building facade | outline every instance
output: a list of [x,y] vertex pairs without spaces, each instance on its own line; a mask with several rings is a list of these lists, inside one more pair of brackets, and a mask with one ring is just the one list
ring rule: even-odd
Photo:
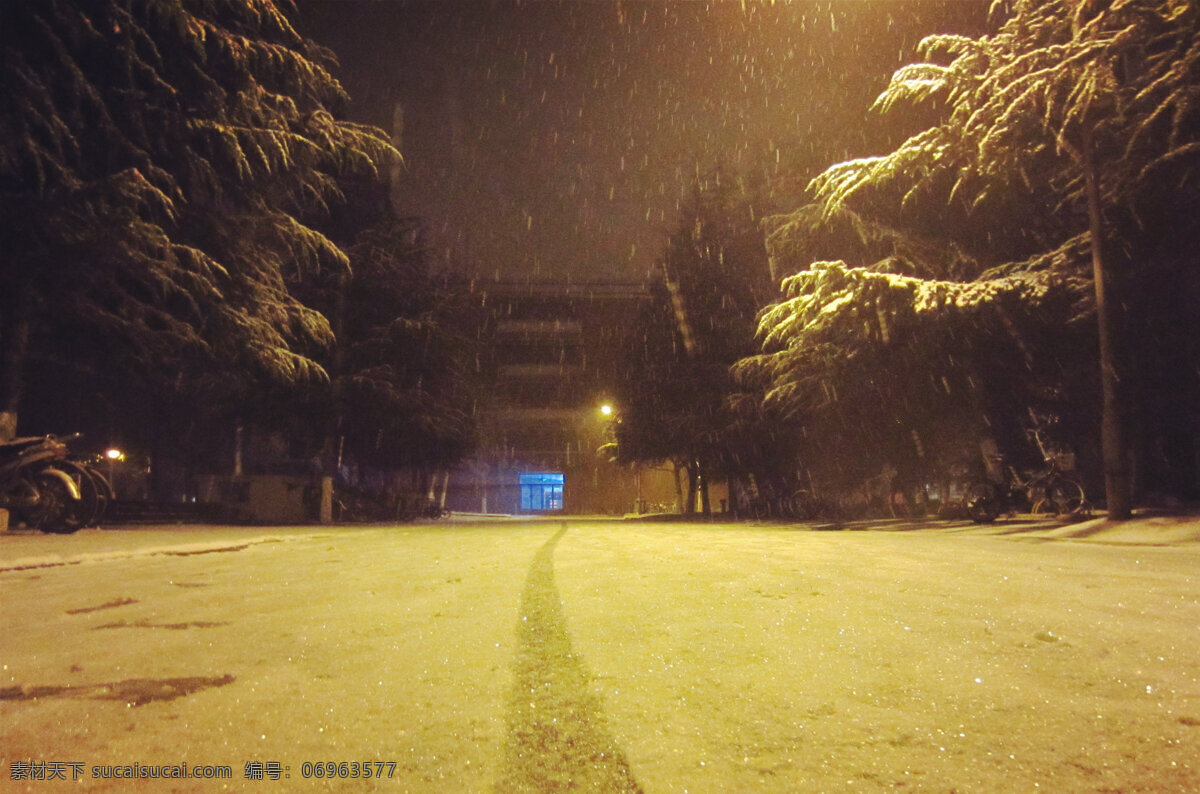
[[650,297],[644,285],[633,283],[570,283],[535,281],[478,281],[469,290],[479,318],[480,351],[478,366],[484,396],[477,408],[480,437],[477,453],[450,475],[446,490],[446,507],[454,511],[513,514],[621,514],[633,512],[646,503],[671,504],[675,498],[671,472],[619,466],[610,461],[613,424],[620,419],[620,406],[613,403],[616,383],[640,312]]

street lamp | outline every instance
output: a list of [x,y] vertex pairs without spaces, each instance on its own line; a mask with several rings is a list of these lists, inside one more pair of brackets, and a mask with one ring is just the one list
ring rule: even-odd
[[125,460],[125,455],[122,450],[115,448],[109,448],[105,451],[104,456],[108,462],[108,478],[109,486],[112,491],[115,499],[115,480],[114,478],[115,470],[114,470],[116,462]]
[[[612,463],[616,463],[619,456],[619,441],[617,435],[617,426],[621,424],[621,419],[612,403],[602,403],[599,408],[599,412],[605,419],[609,420],[604,430],[605,440],[596,453],[606,455]],[[640,464],[634,462],[633,467],[634,482],[636,489],[636,495],[634,508],[637,513],[644,513]]]
[[615,456],[616,448],[616,424],[620,423],[616,409],[612,403],[606,402],[598,406],[599,418],[595,420],[595,429],[589,432],[597,432],[601,443],[596,451],[597,455]]

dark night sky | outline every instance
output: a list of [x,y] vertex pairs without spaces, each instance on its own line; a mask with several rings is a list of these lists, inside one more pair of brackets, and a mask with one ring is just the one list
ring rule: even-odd
[[338,53],[339,76],[352,97],[351,118],[392,129],[396,102],[403,106],[402,152],[406,161],[396,196],[402,212],[425,218],[436,256],[454,270],[474,274],[578,279],[641,279],[659,254],[696,177],[716,167],[761,189],[768,211],[797,207],[806,180],[834,161],[885,152],[911,131],[867,111],[897,66],[915,60],[919,39],[933,32],[980,33],[986,22],[987,0],[843,0],[788,3],[594,0],[503,2],[473,0],[299,0],[300,30]]

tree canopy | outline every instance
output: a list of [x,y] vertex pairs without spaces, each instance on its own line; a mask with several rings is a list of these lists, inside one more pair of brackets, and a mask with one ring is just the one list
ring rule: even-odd
[[453,285],[441,283],[428,272],[428,255],[421,243],[421,225],[414,219],[386,217],[359,234],[349,250],[354,273],[335,288],[345,292],[336,299],[344,306],[329,313],[339,325],[339,362],[333,369],[337,407],[348,449],[362,462],[379,468],[420,467],[447,467],[457,462],[474,442],[473,400],[475,396],[465,365],[469,345],[461,331],[462,307]]
[[[920,44],[925,61],[898,69],[875,108],[890,115],[916,101],[943,107],[943,121],[915,133],[892,153],[834,164],[809,184],[815,203],[771,220],[768,246],[776,271],[785,272],[785,300],[765,310],[759,325],[765,351],[738,364],[738,372],[807,426],[841,427],[849,434],[892,424],[916,435],[951,429],[962,447],[1046,406],[1062,417],[1097,416],[1092,396],[1101,377],[1068,351],[1095,349],[1094,317],[1101,302],[1097,284],[1111,279],[1128,314],[1118,318],[1114,337],[1155,361],[1164,353],[1161,315],[1150,311],[1151,298],[1172,290],[1196,292],[1194,251],[1199,143],[1200,7],[1180,0],[1118,0],[1077,3],[1020,1],[992,8],[1002,19],[996,34],[982,37],[931,36]],[[1180,313],[1173,343],[1195,350],[1194,319]],[[1102,374],[1131,380],[1127,356],[1106,356]],[[835,421],[847,400],[873,420],[864,425]],[[1170,393],[1197,395],[1195,378],[1179,372]],[[920,405],[952,407],[921,420]],[[1105,399],[1105,415],[1124,410]]]
[[296,299],[289,287],[297,278],[320,269],[345,270],[346,255],[310,220],[340,198],[339,179],[348,174],[370,174],[399,156],[381,131],[337,119],[346,94],[327,68],[332,56],[299,36],[287,18],[288,0],[164,0],[13,0],[0,6],[0,29],[4,29],[0,108],[0,209],[7,220],[0,230],[0,339],[6,362],[0,373],[1,411],[15,412],[28,329],[61,339],[71,335],[100,342],[121,362],[148,378],[220,368],[278,382],[325,376],[312,354],[332,340],[328,320]]
[[617,435],[619,460],[631,462],[671,462],[688,473],[693,488],[688,498],[689,511],[707,478],[729,469],[734,448],[727,432],[731,419],[726,401],[734,389],[727,370],[732,363],[753,350],[754,317],[769,291],[768,267],[752,191],[719,168],[698,183],[666,245],[651,285],[652,299],[644,313],[629,358],[621,401],[622,416]]

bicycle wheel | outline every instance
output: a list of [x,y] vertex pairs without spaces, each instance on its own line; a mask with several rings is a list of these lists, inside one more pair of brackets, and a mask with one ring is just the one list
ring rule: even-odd
[[980,482],[971,484],[965,492],[964,504],[968,515],[975,523],[990,523],[999,515],[1000,505],[996,488],[990,483]]
[[62,478],[63,472],[47,467],[32,475],[31,480],[37,491],[37,501],[35,505],[24,512],[24,518],[30,527],[53,533],[73,533],[82,527],[79,518],[81,500],[75,499],[68,485]]
[[815,517],[814,502],[810,495],[807,491],[801,490],[794,493],[785,503],[785,508],[786,516],[801,521],[809,520]]
[[77,524],[76,528],[92,526],[97,523],[102,512],[107,507],[109,490],[105,480],[103,489],[91,470],[85,466],[68,460],[56,461],[54,467],[68,474],[75,483],[80,495],[79,500],[72,501],[73,509],[70,521]]
[[1047,488],[1043,506],[1046,511],[1057,515],[1074,515],[1084,512],[1086,501],[1082,486],[1074,480],[1063,478],[1057,478]]
[[97,492],[98,501],[97,514],[94,520],[97,524],[104,519],[108,509],[115,500],[115,494],[107,478],[92,466],[85,466],[85,470],[93,482]]

